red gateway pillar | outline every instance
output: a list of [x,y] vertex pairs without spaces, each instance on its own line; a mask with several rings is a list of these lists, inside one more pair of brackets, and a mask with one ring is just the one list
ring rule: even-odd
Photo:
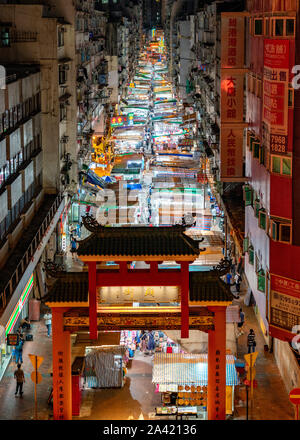
[[53,358],[53,414],[54,420],[72,420],[72,389],[71,366],[71,340],[69,331],[64,331],[63,318],[64,312],[68,310],[67,308],[60,308],[52,307],[52,336]]
[[180,262],[181,266],[181,274],[182,278],[181,287],[181,338],[189,338],[189,262]]
[[208,420],[225,420],[226,416],[226,306],[216,306],[207,308],[214,313],[214,323],[215,329],[208,332],[208,397],[207,401],[208,409]]
[[97,319],[97,298],[96,289],[97,285],[96,278],[96,262],[88,262],[89,276],[89,327],[90,339],[97,340],[98,336]]

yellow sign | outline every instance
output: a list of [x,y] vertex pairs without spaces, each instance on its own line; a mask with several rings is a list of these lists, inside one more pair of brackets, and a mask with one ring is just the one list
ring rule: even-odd
[[38,384],[42,381],[42,377],[41,373],[34,371],[31,374],[31,378],[34,383]]
[[252,373],[250,368],[249,371],[247,373],[247,378],[249,381],[254,380],[256,373],[256,372],[255,368],[252,368]]
[[36,369],[40,368],[39,367],[42,363],[44,359],[44,357],[31,354],[29,354],[29,357],[34,368]]
[[253,367],[256,361],[257,355],[258,357],[258,353],[256,350],[255,352],[248,354],[244,355],[244,357],[246,361],[250,367]]

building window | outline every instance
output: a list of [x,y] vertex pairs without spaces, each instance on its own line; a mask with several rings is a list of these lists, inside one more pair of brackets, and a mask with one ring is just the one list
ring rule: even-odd
[[280,174],[281,170],[281,159],[280,157],[272,156],[272,172],[275,173],[276,173]]
[[282,19],[275,19],[275,36],[283,36],[284,34],[284,20]]
[[295,19],[286,19],[286,36],[294,36],[295,34]]
[[291,225],[280,224],[279,227],[279,237],[281,242],[291,243]]
[[254,36],[262,36],[263,34],[263,19],[261,18],[257,19],[254,19]]
[[60,47],[64,46],[64,28],[58,28],[58,47]]
[[282,220],[278,219],[275,220],[271,218],[271,225],[270,232],[271,238],[275,241],[286,243],[291,243],[291,225],[287,220],[283,219]]
[[6,162],[8,163],[1,168],[0,169],[0,186],[2,186],[7,179],[8,179],[10,175],[9,166],[9,162]]
[[260,144],[259,142],[253,142],[253,156],[254,158],[258,158],[259,160],[259,156]]
[[252,190],[250,186],[247,185],[243,187],[244,195],[245,206],[252,206]]
[[291,158],[287,157],[283,157],[271,155],[271,169],[272,173],[281,174],[287,176],[291,176],[292,174],[292,162]]
[[67,109],[65,105],[60,105],[60,122],[65,121],[67,118]]
[[266,278],[265,273],[263,269],[260,269],[257,274],[257,286],[258,290],[264,293],[265,293],[266,282]]
[[59,65],[59,85],[65,84],[67,81],[67,73],[66,69],[64,65]]
[[254,249],[252,245],[250,245],[248,251],[249,264],[254,265]]
[[8,28],[0,28],[1,34],[1,47],[10,47],[10,29]]
[[260,144],[259,151],[259,163],[265,166],[266,166],[265,149],[265,147],[261,145]]
[[287,158],[282,158],[282,174],[285,175],[291,176],[292,173],[291,168],[291,159]]
[[260,203],[259,199],[257,197],[254,202],[254,213],[256,218],[258,218],[259,217]]
[[267,217],[266,213],[264,209],[260,209],[259,212],[259,219],[258,223],[260,228],[264,230],[266,230],[267,224]]

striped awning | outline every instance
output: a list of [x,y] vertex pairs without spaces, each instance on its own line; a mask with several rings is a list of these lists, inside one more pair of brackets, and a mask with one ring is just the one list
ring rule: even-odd
[[[193,385],[206,386],[208,382],[208,354],[199,354],[155,353],[154,360],[152,378],[152,382],[157,384],[182,385]],[[226,355],[226,385],[230,386],[239,385],[239,379],[235,365],[235,359],[233,355]]]

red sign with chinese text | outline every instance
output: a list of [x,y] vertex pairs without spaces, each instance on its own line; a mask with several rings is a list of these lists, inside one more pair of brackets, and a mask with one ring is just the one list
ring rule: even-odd
[[[268,127],[270,135],[279,135],[288,136],[288,94],[289,72],[289,57],[290,53],[289,46],[289,40],[277,39],[266,39],[264,42],[264,63],[263,106],[263,120]],[[270,150],[270,144],[266,145]],[[284,151],[279,151],[283,154],[284,154]]]
[[265,39],[264,42],[264,66],[277,69],[289,69],[289,40],[277,39]]
[[298,297],[300,301],[300,281],[290,279],[276,275],[271,274],[271,289],[279,292],[297,297]]

